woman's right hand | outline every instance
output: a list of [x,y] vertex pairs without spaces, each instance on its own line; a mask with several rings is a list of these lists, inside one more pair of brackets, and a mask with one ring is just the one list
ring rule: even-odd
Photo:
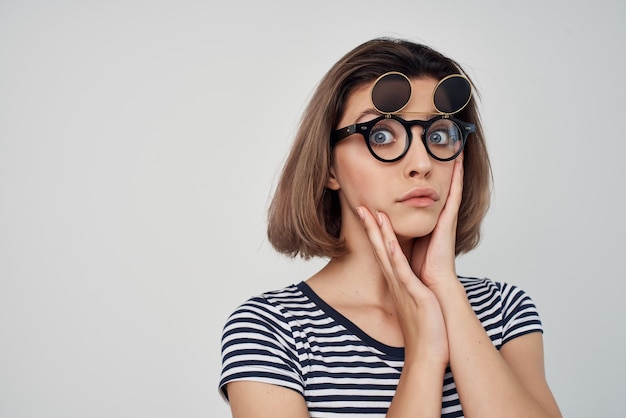
[[414,361],[437,365],[445,367],[449,361],[449,352],[447,335],[441,307],[434,293],[416,276],[399,244],[388,217],[384,213],[378,212],[373,214],[366,208],[361,206],[357,208],[357,213],[363,224],[377,260],[391,293],[404,339],[405,351],[405,363]]

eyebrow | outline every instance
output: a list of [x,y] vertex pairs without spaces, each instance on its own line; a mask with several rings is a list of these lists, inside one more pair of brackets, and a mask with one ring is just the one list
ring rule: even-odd
[[372,108],[368,108],[362,112],[357,116],[355,124],[356,123],[360,123],[360,122],[363,117],[372,115],[375,116],[380,116],[385,115]]

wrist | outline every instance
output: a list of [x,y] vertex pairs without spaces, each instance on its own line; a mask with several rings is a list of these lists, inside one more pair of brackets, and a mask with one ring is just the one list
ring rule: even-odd
[[[421,344],[412,344],[407,340],[404,351],[404,367],[408,367],[411,370],[416,370],[427,371],[430,373],[438,374],[438,372],[443,372],[448,365],[450,360],[449,349],[448,343],[446,337],[435,343],[433,336],[422,336],[420,339]],[[427,341],[431,341],[430,345]]]
[[456,275],[448,275],[447,279],[438,280],[427,287],[433,292],[440,303],[444,300],[453,298],[456,296],[461,298],[466,299],[465,289],[461,283]]
[[402,375],[413,376],[418,375],[416,374],[427,376],[434,381],[440,381],[445,374],[445,371],[449,363],[449,356],[444,356],[446,357],[431,355],[418,355],[416,356],[409,356],[405,357]]

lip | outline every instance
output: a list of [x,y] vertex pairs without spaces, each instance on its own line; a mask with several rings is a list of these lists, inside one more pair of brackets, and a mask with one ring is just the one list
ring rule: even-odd
[[415,207],[425,207],[430,206],[440,199],[439,195],[433,188],[427,187],[418,187],[411,190],[401,197],[398,201],[400,203]]

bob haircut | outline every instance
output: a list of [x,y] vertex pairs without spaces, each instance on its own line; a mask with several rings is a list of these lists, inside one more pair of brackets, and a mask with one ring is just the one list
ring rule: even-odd
[[[299,255],[305,259],[313,257],[338,257],[348,253],[349,249],[340,234],[341,226],[341,212],[337,192],[326,188],[332,156],[330,145],[331,132],[340,127],[336,126],[343,114],[348,97],[353,91],[373,81],[386,72],[395,71],[403,73],[410,78],[429,77],[439,80],[449,75],[463,73],[461,67],[454,61],[427,46],[400,39],[386,38],[377,38],[364,43],[346,54],[332,67],[319,83],[303,115],[290,152],[286,160],[268,211],[268,238],[275,250],[291,257]],[[454,117],[476,124],[476,130],[468,139],[464,149],[464,179],[462,200],[459,211],[456,238],[456,255],[470,251],[479,244],[481,223],[489,207],[492,176],[491,169],[475,99],[476,90],[471,102]]]

